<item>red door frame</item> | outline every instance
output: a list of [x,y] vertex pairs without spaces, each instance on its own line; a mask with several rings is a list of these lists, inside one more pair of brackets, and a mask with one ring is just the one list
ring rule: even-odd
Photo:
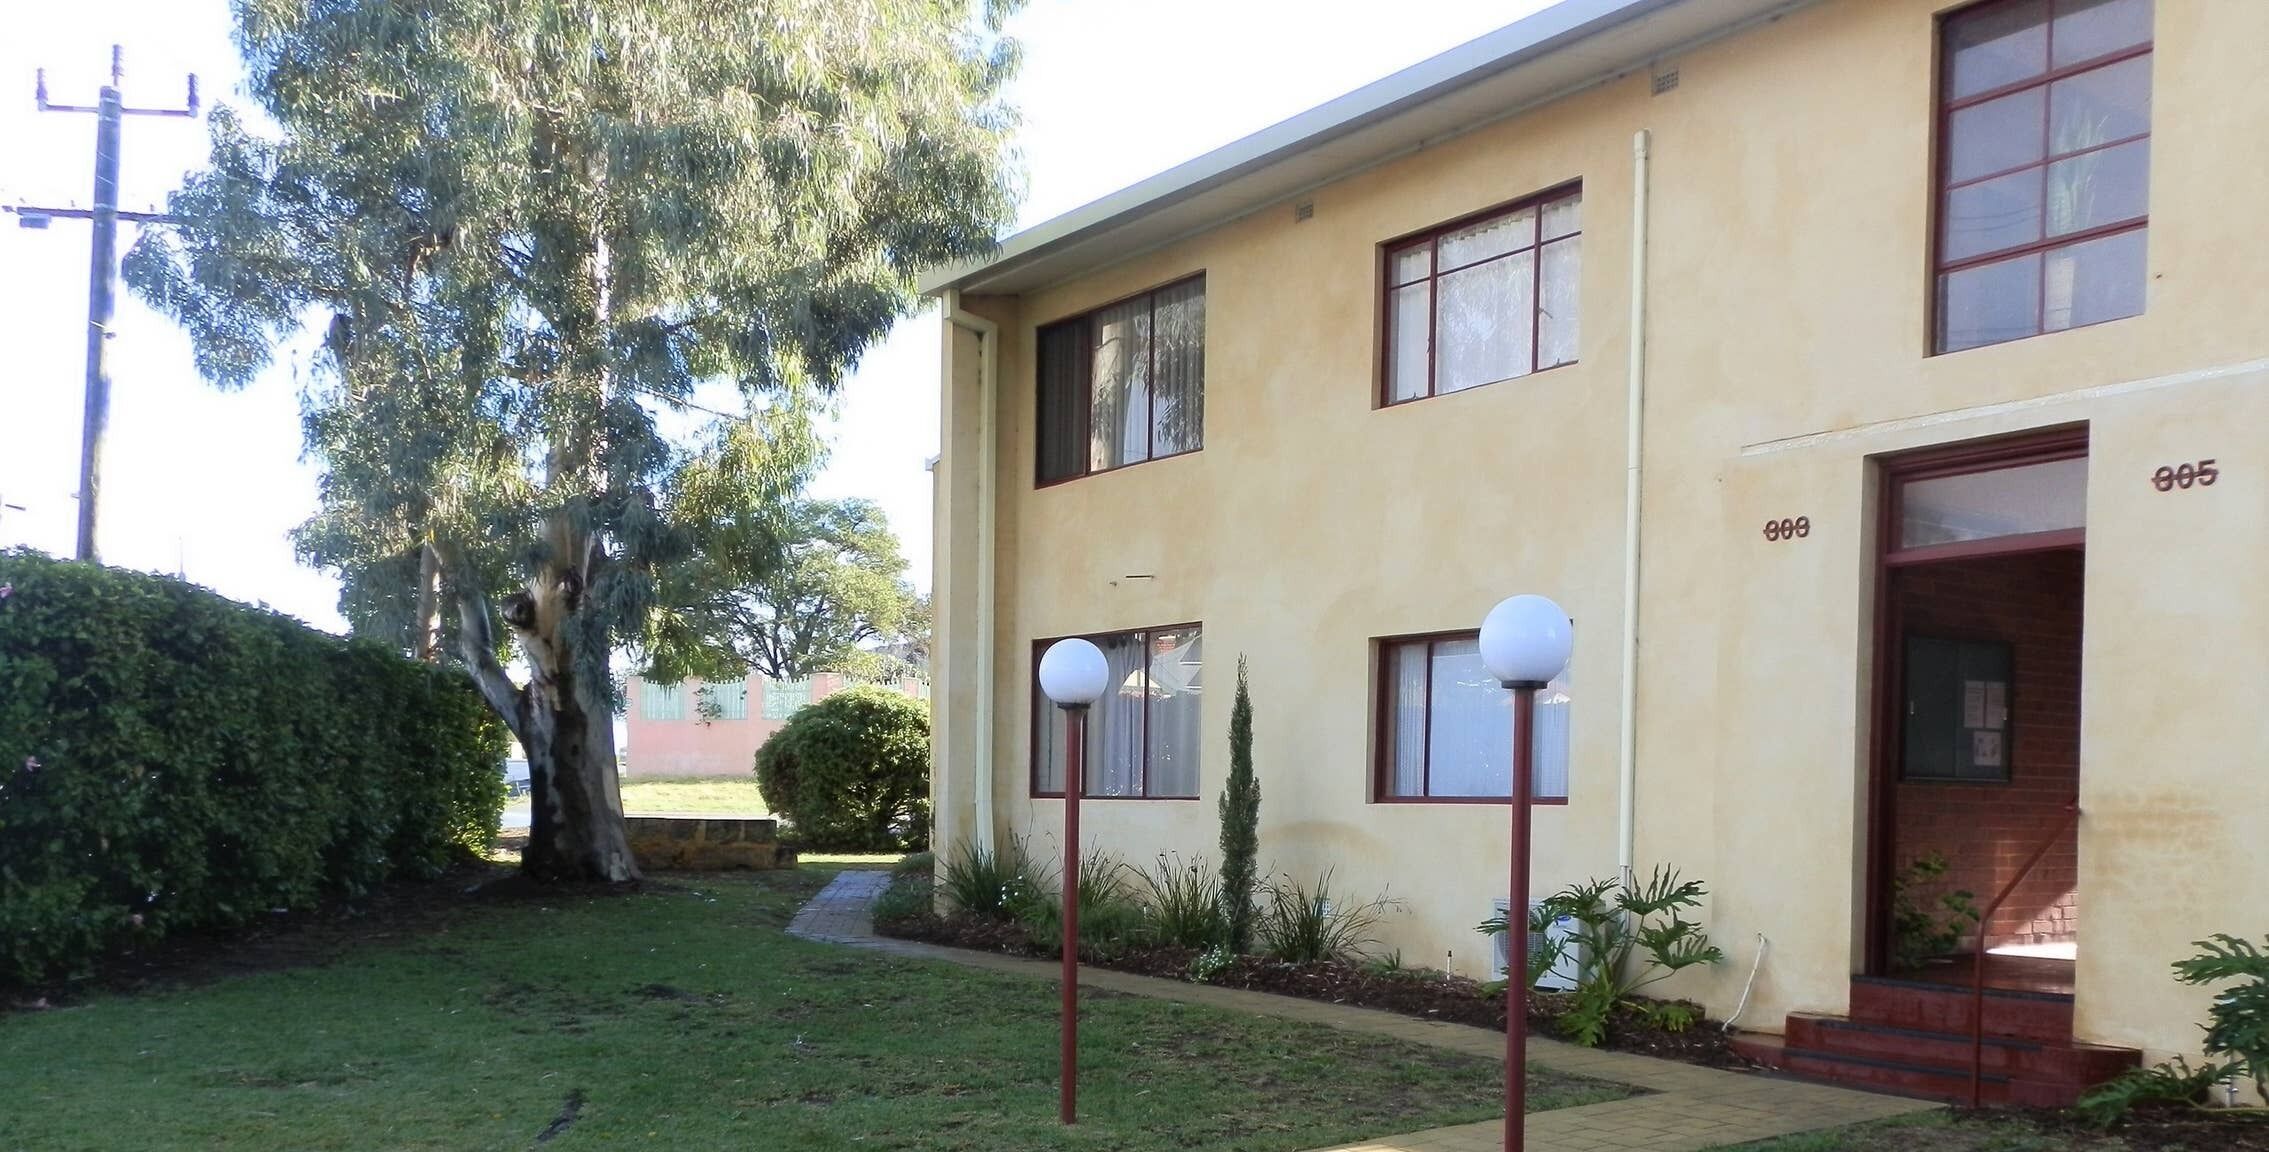
[[1896,569],[1925,563],[2085,548],[2085,527],[1902,549],[1898,547],[1904,484],[1919,480],[1991,471],[2089,456],[2088,425],[2082,423],[1912,451],[1879,458],[1874,585],[1869,791],[1864,973],[1883,975],[1888,970],[1890,886],[1896,865],[1893,856],[1900,731],[1898,708],[1903,673],[1898,614],[1891,591],[1891,577]]

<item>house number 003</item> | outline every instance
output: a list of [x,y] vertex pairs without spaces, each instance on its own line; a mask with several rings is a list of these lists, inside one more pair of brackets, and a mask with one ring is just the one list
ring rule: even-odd
[[1809,517],[1800,516],[1792,519],[1786,518],[1765,521],[1763,531],[1765,539],[1769,541],[1780,541],[1808,537],[1811,529]]
[[2154,488],[2160,492],[2211,486],[2218,480],[2219,472],[2214,459],[2208,458],[2192,463],[2187,462],[2172,466],[2161,466],[2152,474],[2151,481]]

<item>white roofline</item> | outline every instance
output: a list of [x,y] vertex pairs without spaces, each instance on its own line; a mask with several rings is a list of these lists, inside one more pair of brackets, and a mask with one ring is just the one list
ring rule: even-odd
[[1118,227],[1278,161],[1309,150],[1428,101],[1678,3],[1684,0],[1562,0],[1548,8],[1111,194],[1007,237],[989,257],[929,269],[918,280],[925,295],[960,288],[979,273],[1011,268],[1068,243]]

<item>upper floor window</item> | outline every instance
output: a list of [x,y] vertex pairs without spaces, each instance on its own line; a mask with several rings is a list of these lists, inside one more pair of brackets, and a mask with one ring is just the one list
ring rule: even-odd
[[[1202,634],[1198,624],[1087,636],[1105,653],[1112,687],[1089,709],[1084,746],[1085,796],[1188,799],[1198,797],[1202,691]],[[1036,646],[1032,692],[1034,715],[1033,795],[1062,795],[1068,728],[1063,710],[1049,701],[1037,684],[1037,657],[1046,642]]]
[[644,718],[648,720],[680,720],[684,718],[685,697],[681,686],[674,684],[660,684],[643,681],[641,707]]
[[[1512,692],[1490,675],[1481,658],[1477,632],[1384,641],[1380,645],[1382,685],[1378,728],[1381,744],[1377,796],[1383,800],[1509,800],[1511,793]],[[1570,681],[1566,671],[1536,694],[1532,746],[1532,800],[1557,803],[1568,797]]]
[[1038,336],[1037,482],[1045,484],[1201,449],[1203,442],[1205,283],[1200,275],[1040,329]]
[[1385,259],[1386,327],[1383,403],[1389,405],[1479,386],[1576,361],[1581,244],[1581,190],[1556,193],[1388,246]]
[[1957,12],[1943,21],[1936,351],[1947,352],[2141,314],[2144,307],[2152,45],[2152,0],[1998,0]]

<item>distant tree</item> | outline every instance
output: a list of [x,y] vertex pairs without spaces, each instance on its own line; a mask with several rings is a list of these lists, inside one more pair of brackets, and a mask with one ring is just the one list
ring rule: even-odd
[[[819,459],[812,410],[874,340],[914,306],[917,269],[986,252],[1013,209],[1000,90],[1016,59],[999,26],[1018,0],[878,0],[856,5],[709,3],[698,0],[234,0],[249,94],[281,128],[275,140],[257,135],[225,107],[211,114],[211,164],[170,201],[184,227],[145,234],[125,262],[132,289],[189,330],[199,371],[222,388],[246,385],[306,322],[326,324],[305,399],[306,450],[322,469],[319,512],[296,537],[304,559],[341,575],[342,606],[358,629],[433,654],[447,642],[528,753],[535,811],[524,867],[535,876],[621,880],[637,875],[623,832],[616,777],[614,653],[667,681],[736,656],[708,595],[756,584],[783,563],[782,511]],[[524,685],[507,673],[500,618],[529,670]]]
[[[870,679],[890,678],[906,664],[895,652],[877,650],[880,645],[898,642],[915,620],[920,603],[905,576],[908,565],[880,507],[870,500],[796,500],[788,504],[770,542],[780,559],[743,584],[733,585],[730,571],[709,572],[710,557],[696,557],[678,575],[690,585],[685,596],[690,616],[729,644],[736,668],[752,668],[776,680],[797,680],[819,671],[844,672]],[[714,558],[725,568],[734,565],[730,557]]]
[[1246,660],[1240,655],[1230,722],[1230,770],[1219,804],[1220,842],[1222,851],[1221,894],[1231,950],[1241,953],[1251,950],[1257,880],[1257,834],[1260,791],[1252,759],[1252,708],[1248,689]]

